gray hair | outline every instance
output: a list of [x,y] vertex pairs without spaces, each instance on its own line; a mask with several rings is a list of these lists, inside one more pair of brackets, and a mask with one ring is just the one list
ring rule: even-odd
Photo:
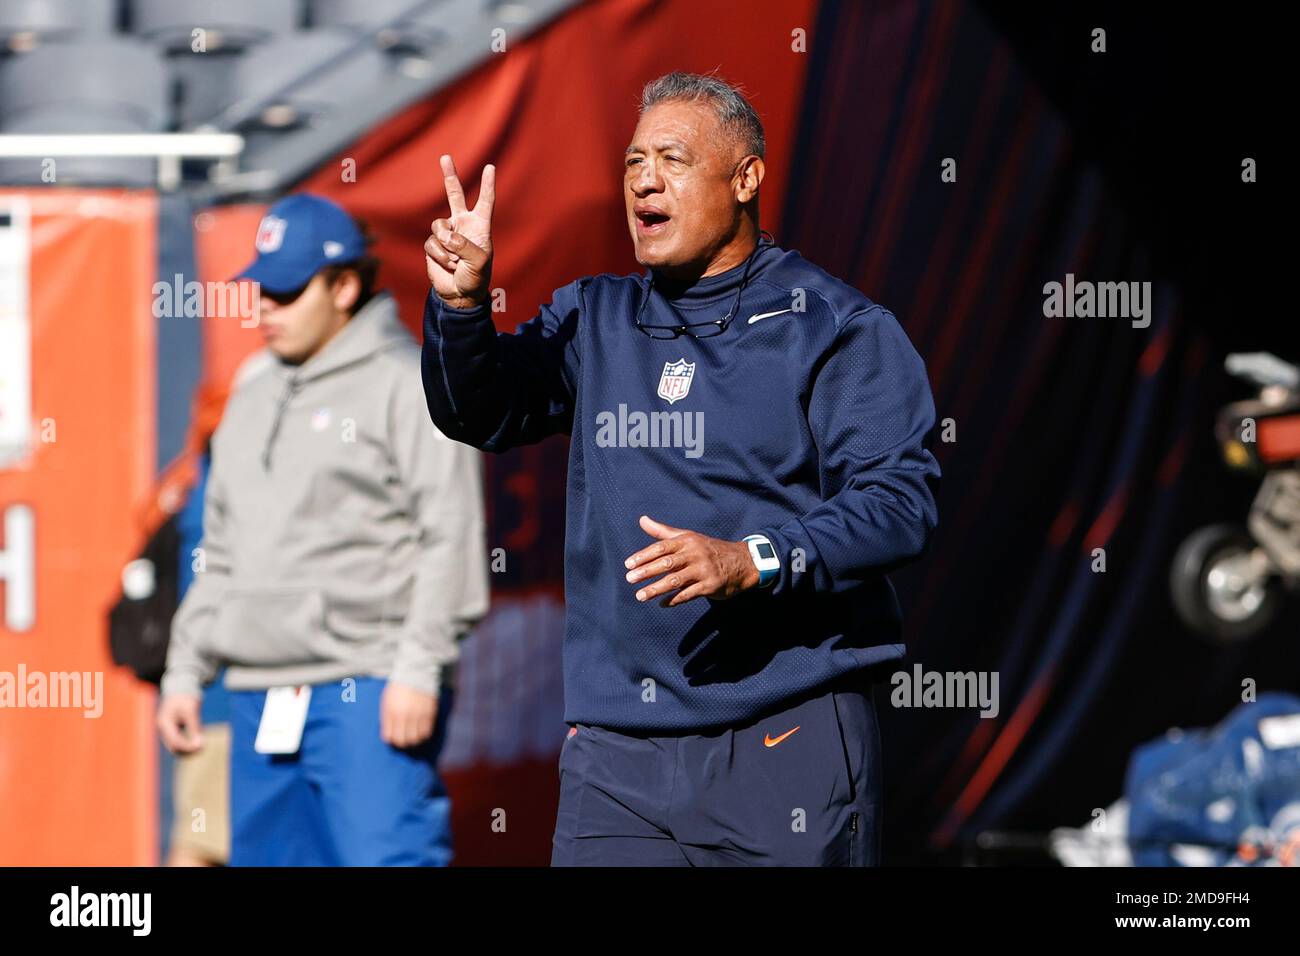
[[642,91],[639,113],[643,114],[657,104],[670,101],[707,101],[711,104],[722,127],[730,133],[742,147],[746,155],[753,154],[763,158],[765,149],[765,138],[762,124],[754,108],[738,88],[715,76],[676,71],[648,82]]

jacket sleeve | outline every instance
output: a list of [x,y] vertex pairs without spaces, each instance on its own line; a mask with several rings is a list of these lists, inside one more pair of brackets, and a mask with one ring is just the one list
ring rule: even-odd
[[548,304],[513,333],[497,333],[487,304],[471,309],[449,308],[431,291],[425,305],[422,374],[428,411],[437,427],[449,437],[487,451],[500,452],[519,445],[534,443],[553,434],[571,432],[579,361],[577,337],[583,279],[557,290]]
[[813,383],[807,416],[819,453],[819,471],[824,501],[818,506],[779,525],[758,529],[772,541],[782,565],[770,593],[840,592],[920,556],[937,522],[936,493],[940,467],[927,447],[936,412],[923,362],[894,316],[879,306],[847,317]]
[[412,369],[400,378],[389,417],[391,450],[407,500],[420,530],[421,554],[408,610],[401,630],[390,680],[432,694],[450,680],[451,670],[459,655],[459,642],[487,612],[489,605],[488,563],[482,483],[482,456],[470,446],[449,440],[430,424],[421,390]]
[[[201,695],[203,687],[215,679],[220,662],[207,646],[207,639],[213,629],[230,572],[230,554],[227,544],[228,526],[225,509],[224,478],[220,463],[222,457],[214,452],[218,442],[214,437],[203,508],[203,535],[200,544],[200,563],[196,565],[193,579],[172,621],[166,665],[160,688],[161,695]],[[183,559],[195,560],[196,556],[190,555]]]

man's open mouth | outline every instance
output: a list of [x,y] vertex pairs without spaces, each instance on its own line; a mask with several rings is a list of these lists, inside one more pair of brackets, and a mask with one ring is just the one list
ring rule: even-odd
[[661,231],[670,218],[668,214],[656,209],[635,210],[639,231],[646,233]]

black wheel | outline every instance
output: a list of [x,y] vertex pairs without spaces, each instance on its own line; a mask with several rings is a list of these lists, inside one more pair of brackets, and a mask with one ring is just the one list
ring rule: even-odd
[[1170,573],[1170,587],[1173,604],[1182,621],[1199,635],[1218,643],[1229,643],[1252,638],[1268,626],[1277,614],[1282,598],[1280,581],[1268,565],[1254,556],[1257,546],[1244,528],[1229,523],[1201,528],[1185,540],[1175,554]]

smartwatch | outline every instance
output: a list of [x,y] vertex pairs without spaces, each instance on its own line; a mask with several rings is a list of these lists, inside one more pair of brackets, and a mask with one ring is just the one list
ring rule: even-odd
[[752,559],[759,572],[759,587],[767,587],[774,583],[779,573],[781,565],[775,549],[771,542],[766,536],[759,534],[752,534],[746,536],[743,540],[748,547]]

